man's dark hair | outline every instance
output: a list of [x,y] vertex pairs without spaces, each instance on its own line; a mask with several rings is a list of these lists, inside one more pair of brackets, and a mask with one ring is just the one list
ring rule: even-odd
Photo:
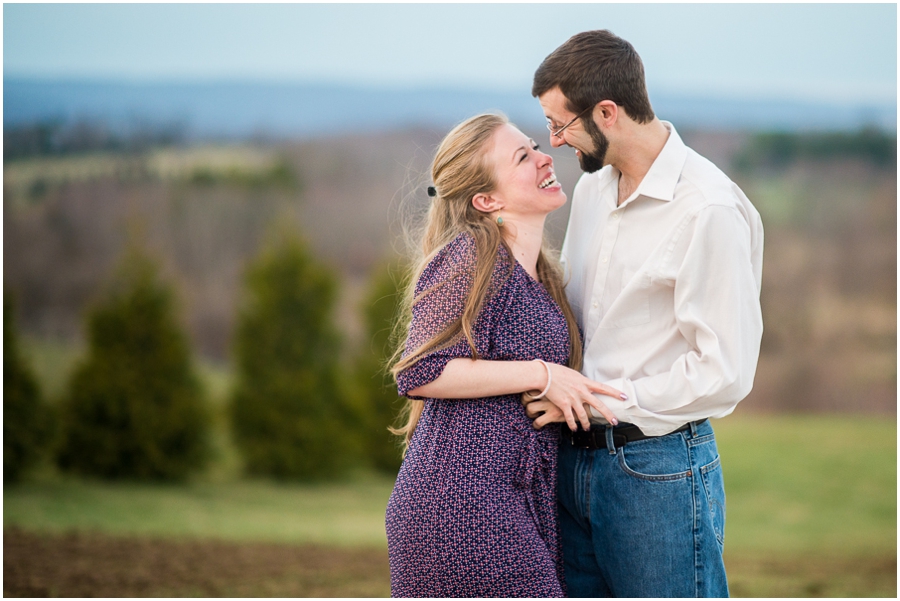
[[654,118],[646,87],[642,61],[632,45],[607,30],[595,30],[576,34],[550,54],[537,69],[534,76],[532,95],[537,98],[557,86],[566,98],[570,112],[581,112],[604,100],[610,100],[622,107],[630,118],[639,123],[647,123]]

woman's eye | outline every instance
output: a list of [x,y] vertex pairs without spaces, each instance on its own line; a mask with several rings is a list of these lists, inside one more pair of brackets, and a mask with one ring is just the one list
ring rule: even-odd
[[520,158],[519,163],[524,162],[528,155],[526,154],[528,153],[523,153],[522,157]]
[[533,150],[537,151],[540,150],[540,146],[539,144],[535,144],[533,147]]

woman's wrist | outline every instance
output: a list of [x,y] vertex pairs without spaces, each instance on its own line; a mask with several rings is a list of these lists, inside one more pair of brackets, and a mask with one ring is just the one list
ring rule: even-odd
[[543,398],[547,393],[552,383],[552,374],[549,365],[544,361],[540,359],[536,359],[532,362],[539,364],[541,373],[544,377],[544,381],[542,386],[536,386],[532,389],[538,391],[535,395],[528,395],[534,400]]

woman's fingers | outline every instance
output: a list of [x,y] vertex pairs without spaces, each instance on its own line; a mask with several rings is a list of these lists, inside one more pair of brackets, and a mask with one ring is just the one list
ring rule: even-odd
[[563,414],[566,422],[570,430],[574,431],[577,429],[576,420],[572,407],[567,407],[563,410]]
[[589,413],[585,409],[584,404],[576,401],[573,408],[576,415],[582,427],[582,429],[586,431],[590,429],[590,417]]
[[610,386],[590,380],[588,380],[588,387],[591,391],[624,401],[628,399],[627,395],[621,391]]
[[[528,395],[524,395],[522,400],[526,405],[526,414],[535,420],[535,427],[539,428],[553,421],[564,421],[572,431],[577,430],[579,423],[584,430],[590,430],[591,406],[610,423],[615,425],[619,422],[613,413],[594,393],[606,396],[622,401],[627,400],[627,396],[615,388],[589,379],[578,372],[564,366],[550,364],[553,375],[552,384],[545,400],[529,402]],[[548,406],[540,403],[544,403],[550,400],[559,414],[548,415]]]
[[612,425],[617,425],[618,421],[612,411],[601,401],[595,397],[591,396],[587,403],[594,408]]

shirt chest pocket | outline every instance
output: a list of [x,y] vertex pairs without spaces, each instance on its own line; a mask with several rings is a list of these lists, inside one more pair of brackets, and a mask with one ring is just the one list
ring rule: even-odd
[[618,296],[613,302],[600,324],[600,328],[625,328],[649,323],[651,318],[650,304],[651,280],[649,274],[625,270],[622,275],[621,290]]

